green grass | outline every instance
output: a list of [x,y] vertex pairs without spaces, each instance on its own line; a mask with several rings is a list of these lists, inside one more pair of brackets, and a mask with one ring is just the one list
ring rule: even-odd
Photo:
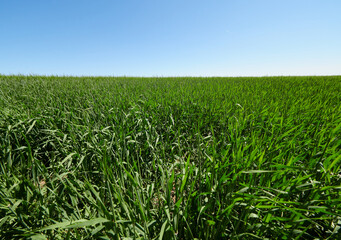
[[138,78],[88,77],[0,76],[0,239],[263,239],[341,239],[341,211],[341,76],[319,77],[210,78]]

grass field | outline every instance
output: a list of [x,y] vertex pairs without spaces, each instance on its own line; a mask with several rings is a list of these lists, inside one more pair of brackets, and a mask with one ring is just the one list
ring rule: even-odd
[[207,78],[145,78],[83,77],[0,76],[0,239],[219,239],[341,239],[341,76],[319,77]]

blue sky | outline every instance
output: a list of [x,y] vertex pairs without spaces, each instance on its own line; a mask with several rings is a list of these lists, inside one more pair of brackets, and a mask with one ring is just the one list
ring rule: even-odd
[[223,1],[161,0],[95,0],[50,0],[38,1],[16,0],[0,2],[0,74],[81,75],[142,76],[256,76],[279,75],[341,75],[341,0],[227,0]]

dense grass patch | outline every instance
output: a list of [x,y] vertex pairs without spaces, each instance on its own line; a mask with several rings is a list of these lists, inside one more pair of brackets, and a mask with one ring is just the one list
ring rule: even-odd
[[341,77],[275,77],[253,78],[152,78],[0,76],[0,239],[30,238],[35,239],[280,239],[341,239],[341,169]]

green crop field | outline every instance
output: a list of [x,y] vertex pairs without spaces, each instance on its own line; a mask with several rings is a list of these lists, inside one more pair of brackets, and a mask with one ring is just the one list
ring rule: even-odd
[[0,76],[0,239],[203,239],[341,239],[341,76],[316,77],[166,78],[21,76]]

